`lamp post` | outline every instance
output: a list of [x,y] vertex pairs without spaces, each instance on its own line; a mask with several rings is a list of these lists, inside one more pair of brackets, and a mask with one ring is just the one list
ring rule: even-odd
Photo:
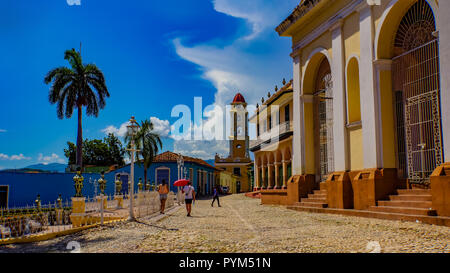
[[[182,155],[180,154],[177,159],[178,173],[178,180],[182,179],[183,174],[184,160]],[[177,198],[178,204],[179,206],[182,198],[182,193],[179,186],[178,188],[177,186]]]
[[130,124],[127,126],[128,132],[131,138],[131,148],[127,150],[131,152],[131,156],[130,175],[131,176],[130,183],[131,181],[130,186],[129,192],[131,193],[129,195],[130,203],[129,207],[130,209],[128,221],[134,221],[135,219],[133,204],[134,196],[134,170],[135,152],[136,152],[140,151],[136,149],[135,144],[135,136],[139,127],[133,115],[130,120]]
[[183,174],[184,160],[182,155],[179,155],[177,159],[178,171],[178,180],[183,178]]

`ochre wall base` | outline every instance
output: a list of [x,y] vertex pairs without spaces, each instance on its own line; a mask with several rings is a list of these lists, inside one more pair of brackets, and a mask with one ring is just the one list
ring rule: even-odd
[[450,163],[444,163],[436,169],[432,174],[430,178],[431,183],[432,203],[432,208],[437,211],[438,216],[450,216]]
[[300,202],[301,198],[307,198],[308,194],[312,193],[316,186],[319,186],[315,182],[315,176],[308,174],[306,175],[298,175],[292,176],[289,180],[287,184],[287,205],[292,205],[298,202]]
[[378,200],[386,200],[388,196],[395,193],[396,189],[406,187],[400,183],[405,180],[399,180],[397,176],[397,169],[368,169],[360,172],[355,177],[352,183],[354,199],[354,208],[358,210],[365,210],[372,206],[376,206]]
[[265,189],[261,190],[261,203],[267,205],[287,205],[287,190],[279,189],[270,189],[264,190]]
[[332,208],[345,209],[353,209],[353,202],[354,196],[351,180],[348,172],[335,172],[329,176],[326,182],[327,188],[327,199],[328,207]]

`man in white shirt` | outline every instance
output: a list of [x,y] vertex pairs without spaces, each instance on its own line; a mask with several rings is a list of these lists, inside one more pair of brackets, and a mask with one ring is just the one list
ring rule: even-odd
[[191,217],[192,202],[194,201],[195,203],[195,191],[193,185],[192,187],[190,180],[187,185],[183,187],[182,191],[185,195],[185,201],[187,213],[188,218],[189,217]]

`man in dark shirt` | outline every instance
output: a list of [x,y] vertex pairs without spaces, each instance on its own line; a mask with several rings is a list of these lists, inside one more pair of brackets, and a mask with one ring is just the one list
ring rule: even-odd
[[213,190],[213,200],[211,206],[213,207],[215,201],[216,199],[218,203],[218,207],[221,207],[219,197],[219,190],[218,186],[215,186]]

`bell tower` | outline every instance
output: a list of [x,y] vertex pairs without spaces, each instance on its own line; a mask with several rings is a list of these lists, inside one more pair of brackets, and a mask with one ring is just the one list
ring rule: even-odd
[[230,130],[230,158],[249,158],[249,145],[248,122],[248,117],[247,104],[241,93],[236,94],[232,103],[231,102],[230,119],[231,123]]

